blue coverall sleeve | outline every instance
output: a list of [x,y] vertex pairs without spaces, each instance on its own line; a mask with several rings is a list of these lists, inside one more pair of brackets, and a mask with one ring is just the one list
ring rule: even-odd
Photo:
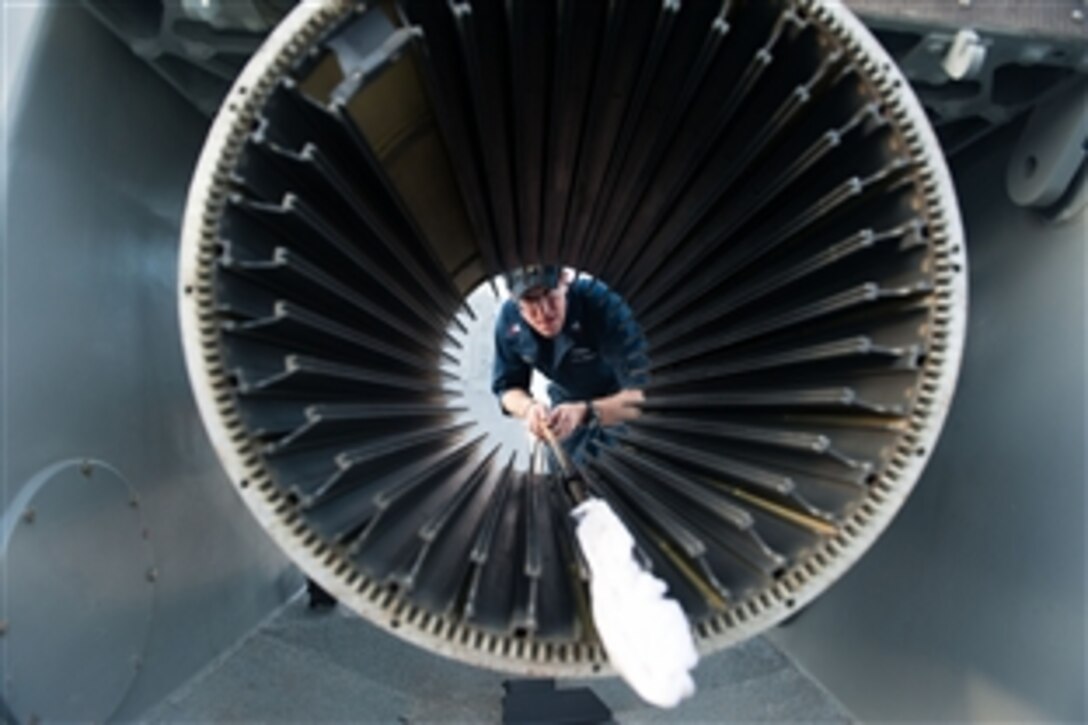
[[500,400],[500,408],[502,394],[508,390],[518,388],[528,391],[531,380],[532,369],[517,353],[513,346],[514,339],[508,333],[509,322],[505,320],[506,316],[501,314],[497,317],[494,335],[494,352],[492,370],[492,391]]
[[606,362],[612,366],[621,389],[640,388],[649,383],[648,373],[649,363],[645,338],[630,309],[621,296],[601,285],[605,293],[598,296],[598,302],[603,319],[603,328],[601,332],[601,353]]

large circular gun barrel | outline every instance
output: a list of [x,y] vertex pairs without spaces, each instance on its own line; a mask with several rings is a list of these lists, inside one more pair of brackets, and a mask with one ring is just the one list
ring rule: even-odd
[[935,443],[955,385],[965,324],[965,264],[960,220],[947,169],[921,108],[886,54],[841,3],[818,0],[456,1],[411,0],[367,6],[332,0],[301,4],[277,28],[237,80],[212,128],[192,184],[183,233],[180,301],[185,350],[201,412],[220,456],[241,495],[272,536],[308,574],[363,616],[433,651],[512,672],[583,676],[607,664],[587,613],[586,567],[573,540],[565,491],[513,465],[483,426],[466,419],[450,363],[459,356],[468,292],[500,272],[528,263],[566,264],[602,279],[629,301],[650,347],[644,414],[583,468],[591,490],[611,503],[635,536],[640,553],[685,608],[704,652],[723,647],[775,624],[822,591],[863,553],[906,499]]

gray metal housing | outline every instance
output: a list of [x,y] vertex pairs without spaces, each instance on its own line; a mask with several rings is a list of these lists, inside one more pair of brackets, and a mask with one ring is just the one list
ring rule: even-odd
[[[4,65],[16,81],[5,85],[3,226],[0,290],[0,338],[2,342],[0,476],[5,510],[39,471],[66,459],[95,459],[115,469],[134,488],[154,558],[155,580],[151,623],[138,660],[125,665],[139,670],[119,710],[79,712],[79,719],[134,718],[180,685],[277,607],[300,581],[231,493],[197,417],[182,361],[174,296],[177,239],[186,184],[206,127],[206,121],[81,7],[59,4],[4,6],[4,25],[27,33],[20,44],[4,46]],[[129,587],[148,587],[144,570],[134,572],[138,581],[114,586],[94,570],[85,572],[77,596],[106,599],[117,612],[128,606]],[[38,621],[9,619],[5,637],[49,624],[56,608],[45,599],[38,602]],[[59,692],[76,684],[57,681],[63,673],[47,670],[45,653],[35,674]],[[72,717],[42,702],[17,716]],[[78,651],[70,639],[63,656],[113,662],[105,653]],[[13,576],[5,584],[26,594],[31,583]],[[20,681],[5,684],[5,701]],[[91,510],[73,521],[95,520]]]
[[[75,7],[4,7],[5,33],[32,28],[22,47],[5,36],[4,70],[23,67],[21,84],[5,83],[0,302],[0,478],[5,509],[41,469],[69,457],[98,457],[118,468],[139,492],[160,575],[144,665],[115,718],[134,719],[235,642],[280,602],[291,572],[229,488],[200,426],[185,379],[174,311],[175,245],[185,191],[206,123],[124,48]],[[971,320],[959,394],[928,470],[890,532],[838,586],[774,638],[864,720],[1085,720],[1085,295],[1087,218],[1055,227],[1007,203],[1002,184],[1012,133],[985,141],[957,162],[956,181],[963,203],[971,257]]]
[[1088,715],[1085,699],[1086,525],[1086,303],[1088,214],[1056,226],[1010,202],[1001,183],[1018,130],[1012,127],[970,152],[953,168],[962,201],[971,260],[970,301],[972,312],[957,398],[929,467],[895,524],[860,564],[794,624],[772,636],[863,721],[960,721],[1083,722]]

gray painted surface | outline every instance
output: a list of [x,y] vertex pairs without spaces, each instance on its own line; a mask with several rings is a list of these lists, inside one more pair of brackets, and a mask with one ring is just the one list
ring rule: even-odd
[[778,631],[774,640],[798,659],[863,721],[1003,720],[1084,722],[1086,718],[1085,553],[1086,278],[1088,274],[1088,218],[1054,228],[1009,203],[1004,188],[1005,161],[1016,134],[1004,133],[962,159],[957,175],[968,235],[971,283],[968,337],[960,386],[942,439],[918,487],[891,528],[862,561],[792,626]]
[[[6,103],[3,169],[6,183],[0,289],[2,331],[2,421],[0,463],[5,508],[34,474],[60,459],[96,458],[116,468],[139,493],[158,572],[152,623],[143,667],[118,714],[132,717],[158,701],[250,629],[285,598],[292,571],[234,496],[202,430],[183,367],[175,301],[177,237],[187,185],[207,122],[80,7],[59,2],[45,9],[33,40],[3,45],[5,67],[22,67],[22,93]],[[3,4],[4,27],[32,27],[21,14],[38,12],[36,6]],[[13,57],[21,46],[30,57]]]
[[[501,717],[502,682],[509,677],[444,659],[404,643],[342,608],[332,612],[311,612],[299,598],[237,649],[144,716],[150,722],[264,721],[269,722],[498,722]],[[606,704],[619,722],[763,722],[848,723],[854,721],[838,702],[766,640],[758,638],[705,659],[694,673],[699,693],[673,710],[658,710],[644,704],[617,678],[558,683],[560,688],[590,686]]]
[[[114,469],[86,459],[75,459],[50,466],[24,487],[3,515],[0,536],[0,615],[6,626],[0,641],[0,666],[5,704],[23,722],[37,716],[57,720],[104,720],[115,712],[133,683],[145,653],[155,596],[154,558],[134,490]],[[71,656],[75,652],[94,656]]]

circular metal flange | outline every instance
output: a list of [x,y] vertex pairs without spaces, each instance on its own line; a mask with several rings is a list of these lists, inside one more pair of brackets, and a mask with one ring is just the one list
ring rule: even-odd
[[0,523],[0,616],[4,624],[0,644],[4,701],[19,720],[105,721],[122,702],[141,666],[152,618],[156,574],[153,553],[135,489],[115,468],[95,459],[73,459],[56,463],[39,472],[23,486]]
[[[237,167],[264,107],[298,61],[311,53],[327,32],[356,9],[354,2],[330,2],[302,4],[277,28],[237,80],[211,130],[191,185],[181,244],[179,303],[185,355],[198,404],[214,445],[233,483],[264,528],[304,571],[344,603],[371,621],[424,648],[475,664],[527,675],[582,676],[607,670],[606,658],[598,643],[590,637],[558,643],[535,638],[531,632],[498,632],[474,625],[459,612],[435,612],[419,606],[397,580],[371,578],[354,563],[349,550],[313,529],[296,497],[280,486],[264,457],[264,441],[248,429],[239,404],[238,385],[225,354],[216,285],[217,264],[223,248],[221,225],[230,194],[238,187]],[[925,278],[925,288],[889,288],[887,298],[925,299],[924,322],[909,333],[923,342],[924,351],[879,346],[862,337],[849,338],[851,354],[877,354],[902,361],[916,377],[909,403],[883,430],[891,436],[858,499],[845,508],[832,531],[800,551],[759,592],[731,599],[694,622],[700,648],[707,653],[761,632],[806,604],[845,572],[887,526],[918,479],[936,441],[948,411],[960,363],[966,320],[966,263],[959,212],[943,156],[922,109],[898,69],[864,27],[841,3],[798,0],[778,3],[787,25],[812,31],[827,54],[848,65],[888,135],[888,152],[896,159],[886,175],[851,181],[844,188],[847,194],[865,194],[888,178],[911,189],[909,209],[926,233],[903,245],[924,248],[925,262],[915,272]],[[881,297],[877,284],[862,288],[866,300]],[[771,53],[761,49],[757,58],[770,63]],[[828,448],[824,439],[812,438],[821,450]],[[842,133],[825,136],[837,145]],[[822,354],[826,348],[814,345],[809,352]],[[297,166],[313,158],[288,160]]]

